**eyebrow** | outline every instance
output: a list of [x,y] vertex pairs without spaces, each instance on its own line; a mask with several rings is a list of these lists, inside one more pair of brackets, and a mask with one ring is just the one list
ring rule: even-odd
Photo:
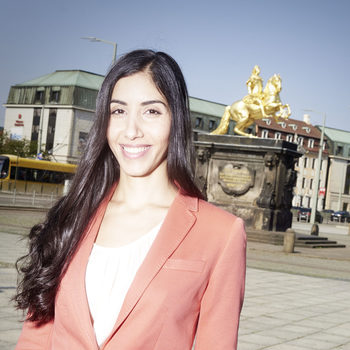
[[[167,106],[163,101],[159,100],[148,100],[150,101],[145,101],[141,103],[142,106],[146,106],[148,105],[155,104],[159,103],[164,105],[166,108]],[[110,102],[110,104],[115,103],[127,106],[127,103],[123,101],[114,99],[113,98]]]

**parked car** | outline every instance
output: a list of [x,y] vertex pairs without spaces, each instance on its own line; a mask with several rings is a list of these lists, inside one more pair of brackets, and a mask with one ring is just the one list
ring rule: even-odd
[[343,222],[347,222],[350,223],[350,213],[347,211],[337,211],[331,214],[331,221]]
[[[300,221],[305,220],[306,222],[310,222],[311,214],[311,208],[300,208],[299,213],[298,211],[297,221]],[[323,218],[320,212],[318,211],[316,211],[315,220],[315,222],[321,223],[323,222]]]

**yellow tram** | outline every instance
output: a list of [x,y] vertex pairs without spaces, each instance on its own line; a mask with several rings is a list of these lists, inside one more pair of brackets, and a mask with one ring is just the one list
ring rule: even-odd
[[52,162],[48,161],[25,158],[18,157],[14,155],[0,155],[0,191],[13,191],[25,193],[30,193],[62,195],[63,193],[64,187],[73,176],[76,169],[76,165],[63,163]]

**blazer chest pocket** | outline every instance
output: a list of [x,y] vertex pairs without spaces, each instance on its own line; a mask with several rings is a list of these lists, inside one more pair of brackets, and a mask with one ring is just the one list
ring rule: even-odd
[[164,265],[164,269],[175,270],[180,270],[194,272],[202,272],[205,264],[205,261],[195,260],[173,259],[168,259]]

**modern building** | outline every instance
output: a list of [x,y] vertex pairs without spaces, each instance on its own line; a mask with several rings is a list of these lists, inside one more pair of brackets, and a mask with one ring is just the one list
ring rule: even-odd
[[[292,205],[296,206],[311,207],[311,200],[313,192],[316,188],[315,183],[315,178],[318,165],[318,154],[320,145],[321,133],[319,129],[310,123],[310,116],[304,115],[304,121],[290,118],[276,122],[273,118],[264,119],[256,121],[256,135],[263,138],[267,138],[282,139],[291,142],[297,143],[299,151],[303,154],[299,159],[295,166],[297,173],[297,178]],[[317,209],[322,210],[325,206],[325,200],[327,173],[328,155],[326,139],[323,144],[322,158],[320,170],[318,202]]]
[[61,70],[11,87],[6,105],[4,129],[14,138],[25,138],[32,141],[39,141],[42,150],[49,152],[56,161],[73,163],[77,161],[91,126],[94,115],[96,98],[103,76],[80,70]]
[[[12,86],[10,90],[6,105],[4,130],[13,138],[37,141],[41,144],[41,149],[48,152],[55,161],[73,163],[77,162],[85,143],[94,118],[97,94],[104,77],[100,75],[80,70],[59,70],[54,72],[26,82]],[[190,97],[190,109],[194,131],[209,132],[216,128],[225,109],[225,105]],[[232,131],[232,124],[230,130]]]
[[[326,199],[326,208],[337,210],[343,210],[350,211],[350,132],[333,128],[325,127],[325,135],[327,136],[329,148],[329,165],[327,186]],[[321,127],[317,126],[320,130]]]

